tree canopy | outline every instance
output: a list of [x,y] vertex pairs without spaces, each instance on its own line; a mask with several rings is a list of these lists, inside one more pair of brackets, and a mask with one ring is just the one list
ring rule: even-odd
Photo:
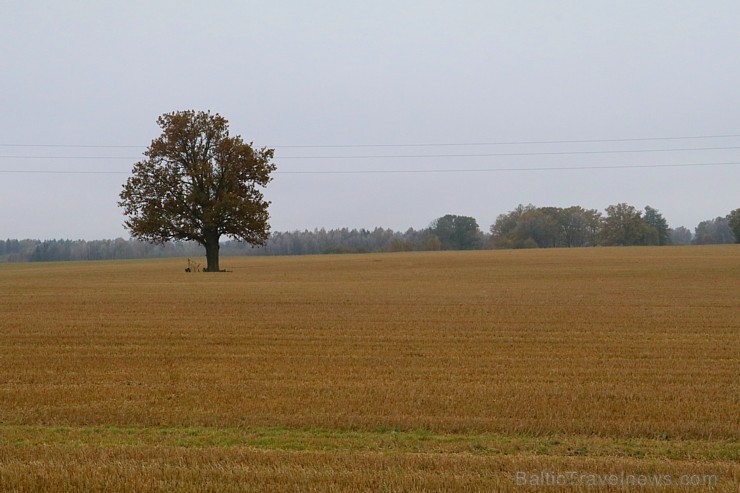
[[531,204],[526,206],[520,204],[518,207],[506,214],[499,215],[495,223],[491,227],[491,231],[493,246],[497,248],[535,248],[558,247],[574,247],[595,244],[597,234],[601,226],[601,216],[598,211],[585,209],[579,206],[574,206],[566,208],[550,207],[544,207],[538,208]]
[[736,242],[740,244],[740,207],[730,212],[727,217],[728,224],[733,233]]
[[481,241],[481,233],[476,220],[473,217],[454,215],[449,214],[434,220],[429,230],[440,240],[441,249],[446,250],[469,250],[479,248]]
[[120,205],[128,218],[124,223],[134,237],[159,244],[171,240],[190,240],[205,246],[208,272],[219,271],[219,241],[223,235],[255,245],[264,245],[269,235],[269,202],[264,199],[261,189],[271,181],[270,173],[276,169],[272,161],[274,150],[265,148],[255,149],[239,136],[230,136],[227,120],[218,114],[188,110],[165,114],[157,119],[163,133],[153,141],[145,153],[146,159],[137,162],[120,195]]
[[609,246],[621,245],[622,246],[645,245],[658,244],[658,232],[645,222],[641,212],[634,207],[625,203],[620,203],[615,205],[611,205],[606,208],[607,215],[604,221],[601,233],[602,237],[602,244]]
[[700,222],[695,229],[695,236],[694,243],[699,244],[719,244],[734,243],[736,238],[731,228],[730,223],[727,217],[717,217],[717,218]]
[[[241,241],[225,241],[220,246],[221,255],[303,255],[307,254],[420,251],[473,247],[478,249],[570,247],[623,244],[628,242],[614,243],[615,234],[604,235],[605,220],[598,211],[575,206],[565,208],[525,206],[521,205],[508,213],[499,215],[489,234],[478,231],[474,218],[447,215],[435,220],[429,227],[417,230],[410,228],[403,232],[377,227],[373,229],[320,229],[271,233],[266,243],[255,248]],[[149,244],[131,239],[118,238],[114,240],[64,240],[0,239],[0,262],[125,259],[130,258],[199,257],[202,246],[195,242],[179,240]],[[701,222],[696,228],[696,236],[685,226],[669,228],[667,245],[710,244],[732,243],[740,237],[732,228],[740,223],[740,209],[735,209],[726,216]],[[648,205],[637,229],[644,234],[637,237],[645,244],[657,245],[660,240],[658,230],[647,223],[651,214],[660,226],[662,214]],[[614,217],[618,210],[631,213],[623,215],[622,219],[632,222],[636,214],[642,216],[641,211],[626,204],[617,204],[606,210]],[[452,231],[452,223],[471,234],[463,236],[472,242],[453,243],[445,233]],[[618,230],[620,221],[611,217],[611,230]],[[446,242],[444,246],[438,234],[442,234]]]
[[662,246],[670,244],[670,231],[666,220],[658,210],[649,206],[645,207],[644,221],[647,225],[654,229],[655,233],[652,237],[657,240],[656,244]]

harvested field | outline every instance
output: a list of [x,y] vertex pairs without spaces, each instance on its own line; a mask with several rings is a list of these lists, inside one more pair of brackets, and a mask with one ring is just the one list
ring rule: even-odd
[[[518,491],[517,473],[546,471],[671,475],[671,484],[649,485],[651,491],[698,491],[703,485],[677,484],[681,475],[717,476],[716,491],[736,491],[740,480],[740,247],[732,245],[711,247],[614,248],[526,251],[446,252],[276,258],[222,258],[225,274],[185,273],[185,260],[0,265],[0,490],[96,491],[273,491]],[[624,491],[623,484],[590,486],[581,481],[557,491]]]

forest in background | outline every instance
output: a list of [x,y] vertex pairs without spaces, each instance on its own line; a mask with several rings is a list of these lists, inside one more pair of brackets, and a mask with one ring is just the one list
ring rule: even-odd
[[[521,205],[505,214],[501,214],[487,232],[482,231],[474,218],[468,216],[446,215],[434,220],[429,227],[417,230],[410,228],[403,232],[378,227],[374,229],[321,229],[272,233],[265,247],[255,247],[242,242],[226,241],[221,243],[221,256],[296,255],[445,250],[462,250],[607,246],[718,244],[740,242],[740,207],[726,215],[703,221],[692,230],[682,226],[671,228],[661,213],[648,205],[642,210],[621,202],[606,208],[605,213],[576,206],[565,208]],[[117,238],[104,240],[58,240],[16,239],[0,240],[0,261],[13,262],[104,260],[175,257],[200,257],[204,254],[202,246],[191,242],[170,242],[159,245],[132,239]]]

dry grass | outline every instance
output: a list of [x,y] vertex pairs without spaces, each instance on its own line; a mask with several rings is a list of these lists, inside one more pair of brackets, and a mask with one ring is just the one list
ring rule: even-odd
[[[480,456],[468,454],[387,454],[371,452],[292,452],[236,448],[110,447],[87,447],[81,448],[48,446],[16,449],[0,448],[0,489],[21,492],[55,491],[116,492],[169,492],[173,491],[202,492],[286,491],[304,492],[333,491],[369,492],[386,491],[502,492],[513,491],[708,491],[735,492],[740,478],[737,465],[678,461],[666,462],[630,459],[605,459],[535,456]],[[573,483],[556,488],[532,485],[532,476],[542,477],[540,471],[552,475],[574,473],[577,477],[567,479]],[[519,485],[517,473],[525,473],[529,485]],[[697,481],[700,485],[682,487],[681,482]],[[608,485],[612,474],[621,485]],[[654,485],[648,488],[637,481]]]
[[[259,490],[504,490],[517,487],[512,481],[515,471],[567,468],[602,473],[618,470],[722,474],[726,487],[737,487],[740,417],[740,247],[633,248],[222,259],[228,274],[185,274],[183,260],[88,263],[0,265],[0,482],[0,489],[45,490],[44,473],[63,484],[57,491],[72,491],[76,480],[87,490],[115,491],[116,474],[135,491],[172,489],[198,471],[201,491],[252,488]],[[288,446],[274,436],[275,429],[287,436]]]

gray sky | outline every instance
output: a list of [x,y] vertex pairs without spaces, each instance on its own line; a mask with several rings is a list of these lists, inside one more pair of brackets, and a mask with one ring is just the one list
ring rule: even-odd
[[[275,147],[278,172],[268,188],[273,230],[351,227],[421,228],[446,213],[474,216],[485,231],[497,217],[524,202],[542,206],[580,205],[601,210],[617,202],[658,208],[672,225],[690,227],[739,207],[740,164],[680,167],[536,170],[530,168],[668,165],[699,163],[740,163],[740,149],[663,151],[669,149],[740,147],[740,137],[610,142],[604,140],[740,135],[740,4],[737,0],[677,1],[491,1],[118,1],[0,1],[0,169],[25,172],[0,174],[0,238],[127,238],[116,201],[133,163],[160,132],[155,120],[163,113],[183,109],[210,110],[228,118],[232,132],[259,146]],[[401,147],[300,148],[295,146],[370,144],[459,144],[496,142],[500,145]],[[294,171],[448,171],[440,173],[289,174]],[[40,174],[44,171],[117,171],[121,174]],[[15,145],[135,146],[130,148],[21,147]],[[411,158],[326,158],[330,156],[374,156],[425,155]],[[505,142],[603,140],[598,142],[509,144]],[[450,171],[503,168],[507,171]],[[464,154],[489,154],[482,157],[458,157]]]

